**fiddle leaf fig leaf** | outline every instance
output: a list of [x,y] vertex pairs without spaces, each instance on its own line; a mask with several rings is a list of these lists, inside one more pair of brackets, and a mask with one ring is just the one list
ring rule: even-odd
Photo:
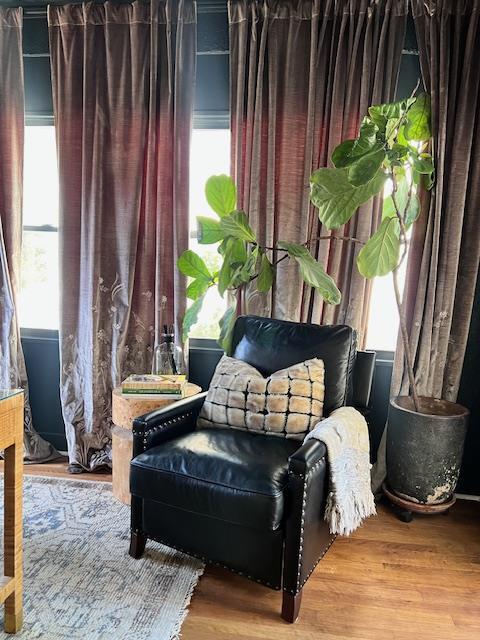
[[222,297],[227,289],[236,287],[250,279],[249,271],[253,269],[255,265],[250,263],[255,260],[248,255],[245,244],[242,240],[232,237],[228,237],[220,244],[223,261],[218,276],[218,289],[219,293]]
[[273,266],[268,258],[265,253],[262,253],[260,259],[260,264],[258,276],[257,281],[257,288],[259,292],[264,293],[268,292],[273,285],[274,275],[275,271]]
[[338,289],[334,281],[325,271],[323,267],[312,255],[304,245],[295,244],[283,241],[278,241],[277,248],[288,251],[289,256],[295,259],[299,266],[301,275],[304,281],[318,291],[325,301],[331,304],[338,304],[341,300],[341,293]]
[[277,241],[277,248],[284,251],[287,251],[290,257],[297,258],[295,257],[300,257],[309,251],[306,249],[305,245],[301,244],[297,244],[285,241]]
[[232,281],[234,270],[228,260],[224,259],[224,260],[218,274],[218,291],[221,297],[223,297],[225,292],[230,286]]
[[[404,175],[398,182],[395,194],[395,201],[407,229],[409,228],[418,217],[420,213],[420,206],[418,198],[414,190],[413,185],[408,178]],[[396,212],[392,196],[384,199],[382,218],[391,217],[396,217]]]
[[178,259],[177,266],[181,273],[187,276],[206,281],[210,281],[212,279],[212,275],[202,258],[193,251],[191,250],[185,250]]
[[219,221],[208,217],[199,216],[197,219],[197,236],[199,244],[214,244],[221,241],[224,237]]
[[339,304],[341,300],[341,294],[334,281],[325,271],[324,267],[311,256],[307,249],[304,256],[295,258],[299,265],[301,274],[304,281],[309,285],[315,288],[324,299],[328,303],[335,305]]
[[392,118],[387,121],[385,129],[385,136],[388,144],[392,144],[395,137],[400,120],[399,118]]
[[185,341],[188,337],[190,331],[193,325],[197,323],[199,314],[201,310],[204,300],[205,296],[201,296],[191,304],[189,308],[186,311],[183,321],[183,340]]
[[246,260],[241,270],[241,276],[243,282],[248,282],[252,277],[254,275],[259,253],[259,249],[256,245],[251,251]]
[[382,220],[386,218],[391,218],[396,217],[396,212],[392,196],[388,196],[383,200],[382,215]]
[[413,163],[414,167],[418,173],[423,174],[431,174],[434,170],[433,157],[429,154],[423,153],[413,158]]
[[349,167],[348,172],[348,179],[350,183],[357,187],[364,185],[374,178],[381,166],[385,158],[385,152],[382,148],[365,155]]
[[223,349],[226,355],[230,355],[231,351],[233,331],[236,319],[236,310],[234,306],[230,306],[219,321],[220,333],[218,341],[219,346]]
[[405,225],[407,229],[416,221],[420,214],[420,205],[418,197],[415,193],[412,193],[406,209],[404,217]]
[[221,247],[223,244],[222,254],[227,262],[233,266],[243,265],[247,259],[248,255],[245,242],[237,238],[232,237],[228,237],[222,242]]
[[410,150],[408,146],[403,145],[396,143],[394,143],[391,148],[387,150],[387,157],[391,163],[403,163],[406,159],[408,155]]
[[409,142],[405,136],[404,132],[405,128],[405,125],[402,125],[398,130],[396,139],[398,144],[404,147],[409,147]]
[[390,120],[397,120],[401,117],[404,106],[402,102],[396,102],[390,103],[370,106],[368,110],[369,117],[376,125],[379,131],[386,134],[387,124]]
[[354,144],[351,151],[351,156],[360,156],[370,152],[374,147],[377,141],[377,135],[378,129],[377,125],[368,118],[364,118],[360,127],[359,135]]
[[407,140],[422,141],[428,140],[431,136],[430,121],[430,97],[424,93],[418,96],[415,101],[410,107],[407,112],[406,119],[406,123],[404,129],[404,135]]
[[213,280],[209,281],[202,279],[195,279],[188,285],[186,291],[186,295],[189,299],[196,300],[205,294],[209,287],[213,284]]
[[207,201],[211,208],[221,217],[227,216],[235,209],[237,196],[235,184],[231,178],[224,174],[211,176],[207,181],[205,188],[205,193]]
[[435,180],[435,170],[434,170],[429,174],[425,174],[422,176],[423,180],[423,185],[426,190],[430,190],[433,188]]
[[238,210],[240,211],[234,211],[230,214],[222,218],[220,222],[220,227],[224,235],[234,237],[247,242],[255,242],[256,238],[254,233],[249,224],[245,212]]
[[351,156],[351,153],[356,140],[346,140],[337,146],[334,150],[331,157],[333,163],[335,167],[340,168],[346,167],[354,161]]
[[382,190],[387,177],[385,173],[381,170],[366,184],[357,187],[348,180],[348,169],[326,168],[320,168],[311,175],[311,201],[319,210],[319,218],[327,229],[335,229],[348,222],[359,206],[367,201]]
[[360,273],[366,278],[371,278],[388,274],[397,266],[399,258],[400,243],[399,234],[399,222],[397,218],[388,217],[384,218],[375,234],[370,239],[360,251],[357,258],[357,265]]

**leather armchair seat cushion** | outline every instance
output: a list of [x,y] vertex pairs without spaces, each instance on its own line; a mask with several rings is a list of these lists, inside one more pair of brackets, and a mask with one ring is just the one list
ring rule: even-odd
[[282,523],[285,510],[285,490],[288,479],[288,459],[299,446],[298,441],[236,431],[229,429],[213,428],[195,431],[168,441],[137,456],[131,462],[131,490],[132,494],[184,510],[252,528],[264,530],[277,530]]

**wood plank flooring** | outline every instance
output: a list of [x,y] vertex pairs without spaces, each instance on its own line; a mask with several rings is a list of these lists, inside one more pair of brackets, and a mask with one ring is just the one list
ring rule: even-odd
[[[24,464],[24,474],[27,475],[53,477],[72,479],[83,481],[102,481],[111,482],[112,478],[111,472],[107,471],[103,471],[96,473],[85,473],[77,475],[71,474],[68,471],[68,459],[65,457],[49,463],[39,464]],[[3,473],[3,460],[0,460],[0,472]]]
[[384,505],[379,505],[379,516],[371,519],[349,538],[339,538],[318,566],[304,589],[300,620],[293,626],[280,619],[281,595],[223,570],[208,568],[195,591],[188,616],[182,628],[182,640],[264,640],[480,640],[480,503],[461,501],[456,504],[448,516],[417,517],[410,525],[399,522]]
[[[380,505],[378,517],[371,519],[349,538],[338,538],[305,586],[300,620],[294,625],[285,624],[280,617],[281,594],[268,589],[221,569],[207,568],[195,591],[187,618],[182,628],[182,640],[476,640],[480,640],[480,502],[459,501],[447,516],[416,517],[410,525],[398,521],[385,506]],[[66,461],[44,465],[25,465],[26,474],[110,481],[110,474],[82,474],[74,477],[66,472]]]

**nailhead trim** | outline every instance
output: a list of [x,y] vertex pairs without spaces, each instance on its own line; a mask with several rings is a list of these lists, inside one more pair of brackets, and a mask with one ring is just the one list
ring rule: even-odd
[[319,466],[325,462],[325,457],[322,457],[310,468],[306,474],[296,473],[292,471],[289,471],[289,475],[294,476],[303,480],[302,510],[301,515],[301,522],[300,539],[296,590],[284,590],[288,593],[295,595],[301,590],[318,564],[335,540],[336,536],[332,537],[329,544],[316,561],[310,571],[301,584],[300,582],[303,560],[304,539],[305,519],[307,499],[308,481],[319,467]]
[[297,584],[297,588],[294,590],[283,590],[293,595],[297,595],[306,583],[313,572],[319,563],[325,555],[335,540],[337,535],[334,535],[331,539],[327,547],[315,562],[310,571],[301,584]]
[[[318,468],[325,461],[325,457],[321,457],[309,470],[306,474],[302,474],[289,471],[288,475],[304,479],[302,501],[301,526],[297,577],[296,590],[290,590],[284,589],[284,591],[296,596],[306,583],[320,561],[322,559],[336,539],[336,534],[332,537],[327,547],[315,562],[310,571],[300,585],[300,579],[302,567],[303,555],[303,549],[308,481]],[[244,572],[239,571],[223,564],[209,559],[174,545],[159,538],[148,535],[148,538],[171,547],[181,552],[199,559],[208,564],[224,568],[232,572],[275,590],[280,590],[281,586],[275,585],[252,576]],[[169,426],[177,422],[193,415],[191,411],[169,420],[146,432],[134,432],[134,435],[145,435],[143,442],[145,451],[147,442],[147,436],[155,432],[164,430]],[[137,529],[131,529],[132,533],[143,534],[143,532]]]
[[161,432],[166,430],[173,425],[183,421],[193,416],[193,411],[189,411],[173,418],[166,420],[151,428],[147,430],[133,430],[134,437],[142,437],[143,452],[147,449],[148,440],[149,436],[156,433]]
[[226,569],[236,574],[278,591],[282,589],[280,585],[274,585],[266,581],[254,577],[247,573],[236,570],[228,566],[192,552],[158,538],[145,533],[137,529],[131,529],[132,533],[147,535],[147,538],[170,547],[188,555],[189,555],[201,560],[207,564],[209,564]]

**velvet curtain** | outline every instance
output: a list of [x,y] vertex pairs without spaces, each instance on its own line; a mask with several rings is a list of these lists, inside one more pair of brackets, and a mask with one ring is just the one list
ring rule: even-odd
[[[432,192],[421,194],[423,213],[415,225],[410,247],[404,296],[404,302],[414,363],[415,376],[420,394],[453,401],[457,400],[472,315],[480,257],[480,225],[478,215],[480,208],[480,76],[478,58],[480,50],[480,0],[413,0],[412,4],[423,79],[427,92],[431,95],[433,147],[436,169],[436,183]],[[395,359],[391,392],[392,396],[409,393],[409,384],[404,362],[404,350],[399,336]],[[379,490],[386,475],[386,433],[384,431],[372,475],[372,487],[375,492]]]
[[174,324],[179,335],[185,307],[185,283],[176,269],[176,258],[188,245],[188,171],[196,45],[196,9],[194,0],[154,0],[120,5],[111,2],[49,7],[48,15],[60,181],[61,341],[61,397],[72,471],[89,470],[110,462],[111,440],[111,391],[130,373],[151,371],[152,349],[158,329],[163,323]]
[[[406,308],[419,393],[452,401],[457,399],[470,325],[480,258],[480,75],[478,58],[480,51],[480,0],[413,0],[413,8],[423,79],[432,101],[432,123],[437,184],[431,194],[425,194],[423,212],[412,239],[405,294]],[[408,392],[408,382],[403,362],[401,343],[397,351],[392,389],[394,394]]]
[[24,98],[22,44],[22,8],[10,9],[0,7],[0,388],[8,389],[22,387],[25,391],[24,440],[26,461],[41,462],[59,456],[54,448],[34,431],[28,395],[27,377],[16,310],[17,296],[19,292],[22,236],[23,151],[24,141]]
[[[343,228],[331,233],[321,227],[316,210],[309,204],[309,177],[316,168],[328,165],[331,152],[344,139],[354,137],[369,105],[394,100],[407,18],[407,0],[229,0],[231,67],[232,174],[239,189],[239,203],[247,212],[261,243],[272,247],[278,238],[300,243],[312,237],[351,235],[365,242],[378,225],[380,214],[379,202],[374,202],[362,207],[358,216]],[[295,266],[287,263],[280,264],[274,289],[270,295],[246,296],[243,310],[268,316],[319,323],[345,323],[357,328],[363,344],[367,322],[371,284],[359,275],[355,262],[358,245],[327,238],[312,247],[318,259],[335,279],[343,295],[341,304],[336,307],[326,304],[315,291],[303,285]]]

